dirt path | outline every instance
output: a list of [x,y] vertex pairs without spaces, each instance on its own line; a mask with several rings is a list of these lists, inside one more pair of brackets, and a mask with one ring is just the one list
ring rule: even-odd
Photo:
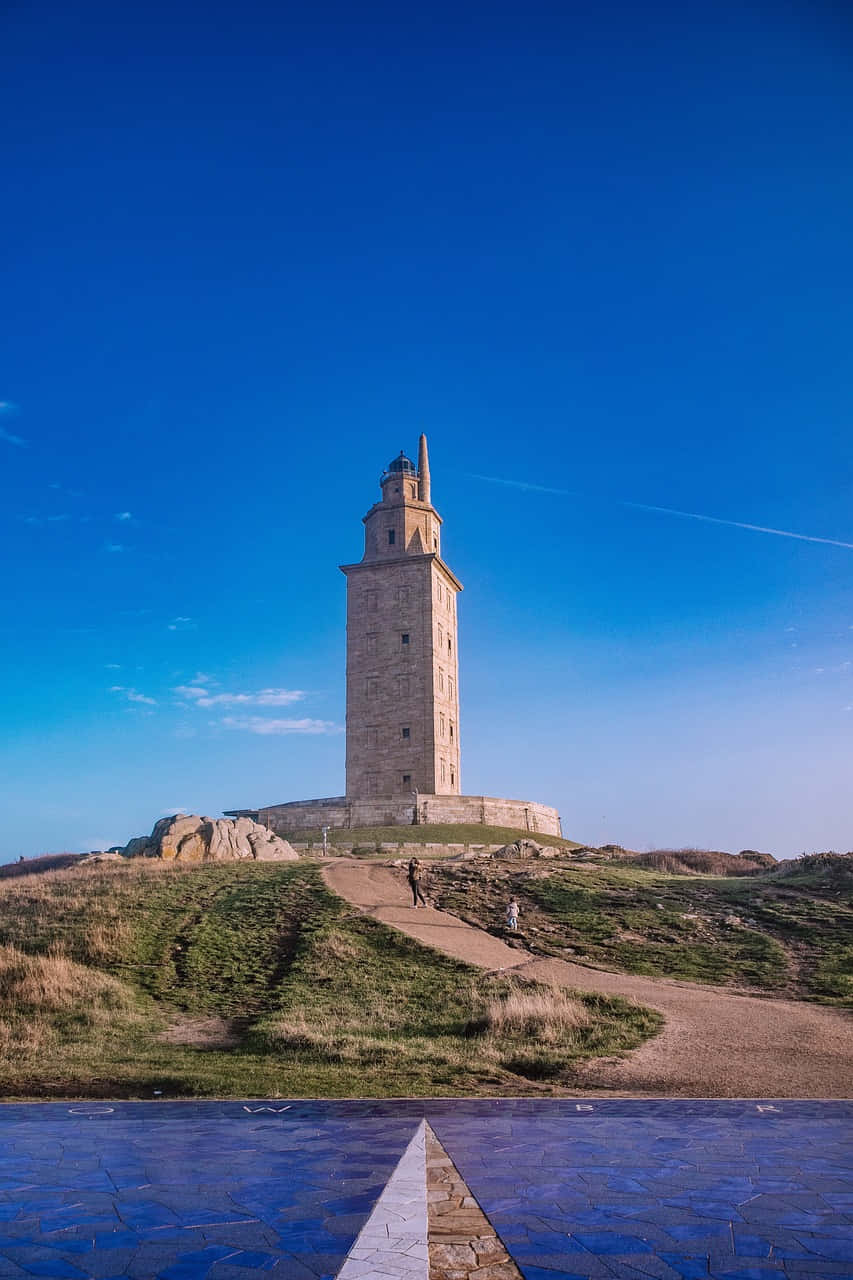
[[556,959],[535,959],[447,913],[430,908],[413,910],[403,870],[338,858],[325,866],[323,875],[331,890],[373,917],[456,958],[490,970],[510,968],[540,981],[630,998],[660,1011],[667,1021],[662,1033],[624,1059],[598,1059],[587,1068],[585,1082],[587,1090],[637,1096],[776,1098],[847,1098],[853,1096],[853,1019],[841,1012],[811,1004],[741,995],[704,985],[608,972]]

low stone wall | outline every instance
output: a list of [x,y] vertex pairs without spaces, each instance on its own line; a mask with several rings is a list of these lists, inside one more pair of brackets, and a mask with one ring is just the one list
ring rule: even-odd
[[[339,797],[293,802],[250,810],[227,811],[227,817],[246,816],[280,834],[315,829],[325,826],[338,829],[384,826],[411,826],[414,820],[414,803],[412,797],[390,797],[363,799]],[[540,834],[561,835],[561,821],[556,809],[534,802],[492,797],[418,794],[418,823],[423,824],[475,824],[506,827]]]

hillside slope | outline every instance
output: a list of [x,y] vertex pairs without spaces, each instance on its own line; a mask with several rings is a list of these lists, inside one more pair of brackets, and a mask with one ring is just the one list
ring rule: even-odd
[[[843,1013],[805,1003],[763,999],[706,986],[593,969],[557,958],[538,958],[518,946],[518,938],[504,939],[438,909],[412,910],[403,869],[336,860],[325,867],[326,881],[338,892],[371,915],[456,957],[491,968],[502,965],[518,975],[598,994],[600,999],[615,996],[637,1000],[665,1016],[664,1031],[626,1058],[592,1062],[578,1070],[578,1081],[590,1089],[654,1096],[719,1097],[849,1097],[853,1091],[853,1021]],[[532,873],[509,872],[516,883]],[[445,868],[435,868],[434,881],[440,880]]]
[[[5,1097],[90,1096],[370,1096],[565,1092],[576,1081],[578,1064],[595,1055],[624,1052],[658,1029],[658,1016],[617,999],[573,998],[541,984],[482,972],[439,954],[352,910],[325,887],[315,864],[222,864],[179,867],[144,860],[86,866],[8,881],[0,886],[0,1095]],[[525,1051],[532,1037],[542,1042],[543,1051],[532,1061]]]
[[496,927],[509,896],[516,895],[521,907],[521,919],[528,945],[536,954],[574,960],[632,973],[698,981],[853,1007],[853,878],[846,875],[847,862],[836,856],[835,860],[805,863],[789,871],[776,870],[757,876],[724,877],[676,874],[642,869],[631,862],[579,863],[569,860],[542,864],[487,863],[433,866],[430,872],[432,892],[438,905],[476,924]]

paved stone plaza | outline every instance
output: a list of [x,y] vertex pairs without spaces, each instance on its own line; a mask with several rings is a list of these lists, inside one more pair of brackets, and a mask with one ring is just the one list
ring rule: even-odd
[[853,1102],[526,1100],[415,1102],[197,1102],[7,1104],[0,1112],[0,1277],[132,1278],[136,1280],[247,1280],[269,1271],[282,1280],[364,1280],[374,1276],[409,1280],[477,1276],[479,1280],[605,1278],[765,1280],[775,1277],[853,1277]]

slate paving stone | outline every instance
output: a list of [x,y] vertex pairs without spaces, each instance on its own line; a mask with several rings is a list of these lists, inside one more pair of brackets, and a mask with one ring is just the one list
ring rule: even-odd
[[[6,1104],[0,1113],[0,1278],[49,1273],[146,1280],[177,1266],[169,1280],[189,1280],[188,1270],[228,1280],[269,1272],[280,1280],[315,1280],[334,1275],[418,1124],[425,1114],[529,1280],[646,1275],[664,1280],[725,1275],[727,1280],[751,1280],[754,1275],[853,1277],[853,1170],[850,1103],[606,1099],[425,1102],[78,1104]],[[248,1265],[254,1257],[272,1258],[276,1264]]]

